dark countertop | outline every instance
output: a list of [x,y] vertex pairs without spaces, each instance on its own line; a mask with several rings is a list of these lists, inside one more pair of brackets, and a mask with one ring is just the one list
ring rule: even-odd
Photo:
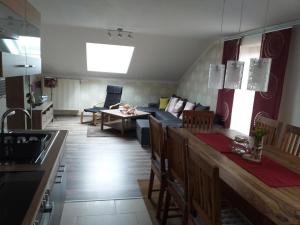
[[[34,221],[41,203],[44,194],[50,183],[54,173],[56,173],[57,163],[62,156],[63,151],[63,147],[68,133],[68,131],[64,130],[60,130],[57,135],[52,145],[44,162],[40,165],[23,164],[11,165],[0,165],[0,172],[11,172],[18,171],[22,172],[31,171],[42,171],[43,173],[42,178],[34,194],[31,202],[24,217],[22,225],[32,225]],[[22,191],[21,187],[19,191]],[[38,132],[40,131],[35,131]]]

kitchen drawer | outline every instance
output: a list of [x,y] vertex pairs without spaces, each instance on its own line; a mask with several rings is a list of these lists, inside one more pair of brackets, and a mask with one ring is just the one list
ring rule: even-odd
[[0,70],[0,76],[4,77],[17,76],[21,76],[26,75],[26,57],[21,55],[15,55],[10,53],[2,52],[1,51],[1,56],[2,62]]
[[28,67],[27,68],[26,74],[29,75],[37,75],[41,74],[41,58],[37,57],[38,58],[34,57],[27,57],[27,63],[26,63]]

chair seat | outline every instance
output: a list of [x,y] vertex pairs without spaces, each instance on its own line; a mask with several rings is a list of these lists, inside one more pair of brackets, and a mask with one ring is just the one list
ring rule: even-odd
[[90,108],[84,109],[84,112],[97,113],[101,111],[99,110],[103,110],[106,108],[102,107],[92,107],[94,108]]

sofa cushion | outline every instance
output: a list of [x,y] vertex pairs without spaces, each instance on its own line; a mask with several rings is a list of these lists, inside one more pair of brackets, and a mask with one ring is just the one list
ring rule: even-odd
[[161,97],[159,101],[159,109],[161,110],[165,110],[168,104],[169,100],[169,98],[165,97]]
[[195,107],[195,103],[187,102],[186,103],[183,110],[182,111],[179,117],[181,120],[182,118],[182,112],[186,110],[193,110]]
[[149,120],[147,119],[137,119],[136,122],[136,135],[138,140],[142,146],[146,146],[150,144],[149,129],[150,125],[149,124]]
[[158,111],[155,113],[155,117],[159,120],[161,121],[170,120],[176,120],[179,118],[177,118],[170,113],[168,112],[162,111]]
[[181,112],[183,109],[185,103],[184,100],[179,100],[176,104],[172,112],[169,112],[176,117],[178,117]]
[[199,103],[197,104],[196,105],[194,109],[196,111],[209,111],[210,110],[210,106],[204,106]]
[[179,100],[179,98],[175,97],[171,97],[171,99],[170,99],[168,104],[165,110],[166,111],[171,113],[171,111],[172,113],[174,109],[176,104]]
[[155,107],[137,107],[137,110],[150,113],[151,115],[155,116],[156,112],[160,110],[159,109]]

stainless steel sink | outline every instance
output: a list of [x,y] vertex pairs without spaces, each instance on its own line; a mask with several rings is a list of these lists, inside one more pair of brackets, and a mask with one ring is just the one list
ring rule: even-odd
[[45,159],[52,144],[57,135],[58,131],[34,131],[28,130],[26,131],[17,131],[8,133],[4,133],[4,134],[0,136],[0,164],[4,165],[15,164],[42,164]]

